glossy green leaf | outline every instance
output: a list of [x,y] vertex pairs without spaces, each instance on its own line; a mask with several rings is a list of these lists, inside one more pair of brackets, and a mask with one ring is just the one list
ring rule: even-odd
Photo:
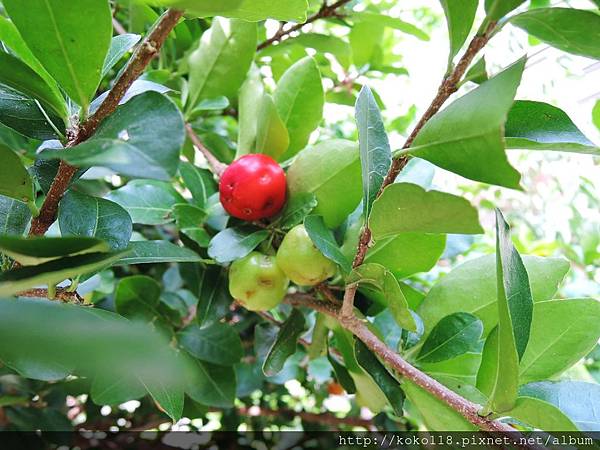
[[496,21],[502,18],[527,0],[485,0],[485,10],[488,18],[493,21]]
[[303,222],[307,215],[308,216],[317,205],[317,200],[314,193],[299,193],[286,202],[286,204],[279,217],[276,221],[278,227],[284,230],[288,230]]
[[383,53],[382,44],[385,28],[375,21],[364,20],[360,20],[355,23],[350,32],[349,38],[352,51],[352,57],[354,65],[358,67],[370,66],[382,62],[382,55]]
[[348,42],[340,38],[333,35],[308,32],[285,40],[281,42],[275,47],[272,46],[261,51],[261,55],[273,55],[290,46],[295,46],[299,45],[304,47],[313,49],[322,54],[328,53],[333,55],[344,68],[349,68],[352,55],[352,50]]
[[65,256],[109,251],[109,246],[103,241],[99,239],[88,237],[84,238],[66,237],[34,237],[30,238],[11,236],[0,236],[0,250],[14,259],[25,265],[37,264]]
[[58,220],[62,236],[79,236],[94,237],[104,241],[114,250],[121,250],[126,248],[132,233],[132,221],[127,211],[117,204],[107,200],[69,190],[60,202]]
[[595,104],[592,111],[592,120],[595,126],[600,130],[600,100],[597,100]]
[[361,172],[358,147],[355,143],[344,140],[328,140],[314,146],[308,147],[299,154],[286,173],[291,200],[299,193],[315,193],[318,203],[312,213],[323,216],[326,225],[331,228],[337,228],[345,219],[359,204],[362,196],[361,185]]
[[446,379],[450,378],[464,384],[476,386],[477,375],[481,362],[481,353],[468,352],[451,359],[433,363],[429,363],[419,362],[419,368],[433,377],[437,379]]
[[301,22],[305,22],[308,5],[306,0],[288,0],[285,2],[273,2],[270,0],[222,0],[216,4],[213,0],[149,0],[148,3],[184,9],[190,14],[201,17],[207,17],[218,16],[238,18],[248,21],[261,21],[269,18],[279,20]]
[[409,34],[421,40],[426,41],[430,39],[427,33],[426,33],[414,25],[397,18],[384,14],[380,14],[369,11],[363,11],[361,12],[354,12],[351,17],[360,22],[367,22],[375,25],[380,28],[387,27]]
[[47,151],[42,154],[41,158],[59,158],[75,166],[100,166],[109,168],[122,175],[132,177],[168,180],[177,173],[179,162],[179,155],[185,136],[183,119],[176,105],[165,96],[156,92],[146,92],[135,97],[120,107],[102,123],[92,138],[66,152],[60,151]]
[[452,0],[439,0],[442,6],[445,14],[449,33],[450,48],[449,59],[449,66],[454,58],[459,52],[465,43],[473,25],[478,5],[478,0],[466,0],[461,2],[457,2]]
[[179,170],[185,185],[192,195],[195,205],[201,208],[206,206],[209,197],[217,191],[213,175],[208,170],[199,168],[188,162],[181,162],[179,168]]
[[25,231],[28,223],[31,218],[31,213],[28,207],[23,203],[14,199],[0,195],[0,235],[22,235]]
[[486,62],[485,57],[482,56],[480,59],[471,66],[463,78],[463,82],[470,81],[477,84],[480,84],[489,79],[487,71]]
[[539,8],[524,12],[510,19],[511,24],[520,28],[536,38],[547,44],[569,53],[592,58],[600,59],[600,16],[592,11],[581,10],[572,8]]
[[600,385],[593,383],[589,383],[577,381],[562,381],[556,382],[544,381],[546,382],[531,383],[522,387],[520,391],[520,395],[537,399],[542,400],[555,406],[575,424],[580,431],[597,431],[600,427]]
[[114,379],[112,377],[98,376],[93,379],[90,393],[92,401],[98,405],[118,405],[130,400],[135,400],[141,398],[146,394],[146,389],[138,380]]
[[511,148],[531,150],[546,150],[582,153],[600,155],[600,149],[581,132],[564,111],[546,103],[522,100],[518,100],[513,105],[508,115],[505,130],[507,148]]
[[187,101],[189,111],[201,100],[221,96],[235,99],[250,67],[256,51],[257,35],[257,25],[243,20],[217,18],[213,20],[211,28],[203,34],[198,48],[190,54],[188,61],[189,67],[189,97]]
[[356,393],[356,386],[351,376],[346,368],[341,364],[328,352],[328,360],[333,368],[337,380],[348,394],[352,394]]
[[207,216],[206,212],[196,206],[187,203],[185,204],[177,204],[172,207],[178,230],[201,247],[207,247],[211,239],[203,224]]
[[122,206],[130,215],[133,223],[138,223],[150,225],[157,225],[167,223],[173,221],[172,210],[173,205],[181,203],[185,203],[185,199],[168,183],[151,180],[135,180],[130,182],[126,185],[110,193],[106,198]]
[[105,0],[82,0],[75,3],[65,4],[64,0],[34,0],[24,3],[19,0],[6,0],[3,4],[27,45],[49,73],[54,77],[73,100],[86,109],[100,82],[103,64],[110,45],[112,34],[111,9]]
[[290,137],[284,122],[277,111],[273,98],[268,94],[264,94],[260,102],[260,107],[258,113],[258,120],[256,128],[255,152],[265,154],[277,160],[282,158],[281,157],[289,147]]
[[414,142],[410,151],[413,155],[427,160],[445,169],[470,179],[511,188],[519,189],[520,174],[509,164],[504,150],[503,127],[515,96],[525,64],[525,59],[521,59],[499,74],[485,82],[438,113],[422,128]]
[[54,285],[68,278],[72,278],[93,272],[109,266],[121,258],[126,252],[118,253],[90,253],[74,256],[69,256],[53,260],[34,266],[27,266],[7,272],[0,273],[0,295],[9,296],[40,285]]
[[152,278],[144,275],[135,275],[120,279],[116,287],[114,297],[115,307],[117,312],[125,317],[142,319],[149,321],[161,315],[158,309],[161,287],[159,283]]
[[208,362],[225,366],[230,366],[238,363],[243,355],[242,343],[239,336],[235,330],[227,324],[216,322],[207,326],[201,327],[197,325],[190,325],[178,333],[177,338],[179,343],[185,350],[196,358]]
[[39,101],[45,111],[52,112],[62,118],[66,118],[68,114],[65,101],[58,92],[52,89],[41,76],[26,64],[8,53],[0,52],[0,83],[8,86],[26,95]]
[[304,220],[304,225],[309,236],[313,243],[322,254],[332,261],[339,265],[345,273],[351,271],[351,264],[342,253],[336,241],[332,232],[327,227],[322,216],[316,215],[308,215]]
[[188,374],[188,382],[186,392],[192,399],[202,404],[217,407],[227,408],[233,406],[236,393],[236,376],[233,367],[226,367],[212,364],[194,359],[190,364],[191,368]]
[[372,204],[377,196],[391,165],[391,150],[380,112],[374,97],[369,87],[365,85],[362,89],[356,102],[355,115],[358,128],[360,156],[361,161],[363,193],[363,209],[365,217],[369,217]]
[[167,415],[171,418],[174,423],[182,417],[184,404],[184,390],[182,386],[176,385],[172,386],[167,384],[159,383],[146,383],[142,380],[144,386],[154,400]]
[[128,254],[119,260],[116,264],[120,265],[158,263],[173,263],[196,262],[203,261],[202,257],[188,248],[182,247],[167,241],[155,240],[151,241],[141,241],[131,242],[128,247]]
[[372,378],[381,389],[385,395],[388,401],[398,416],[403,416],[404,393],[400,387],[399,383],[389,372],[385,367],[361,340],[355,339],[355,352],[356,358],[359,364]]
[[240,89],[238,103],[238,135],[236,159],[243,155],[253,152],[256,147],[257,129],[260,112],[261,104],[264,94],[264,88],[260,72],[257,66],[252,65],[243,84]]
[[483,360],[498,361],[493,372],[486,376],[491,379],[491,388],[487,407],[488,411],[504,412],[513,408],[516,401],[519,382],[519,362],[522,358],[529,340],[533,311],[533,303],[528,274],[520,256],[511,241],[509,227],[500,211],[496,209],[496,265],[498,320],[498,327],[492,341],[486,343],[483,354]]
[[274,96],[274,102],[277,110],[289,134],[289,146],[279,159],[283,160],[289,159],[297,153],[307,145],[310,135],[317,127],[323,118],[324,94],[320,73],[316,61],[311,57],[305,57],[291,66],[283,75],[279,81]]
[[263,241],[269,237],[269,230],[258,230],[239,227],[234,228],[227,228],[214,236],[210,242],[208,249],[208,256],[220,263],[228,263],[244,257],[254,250]]
[[479,340],[483,331],[483,323],[475,316],[468,313],[455,313],[440,320],[433,329],[424,343],[417,358],[418,361],[433,363],[451,359],[458,356],[477,349]]
[[123,35],[119,35],[112,38],[109,50],[103,65],[101,76],[105,77],[108,73],[125,55],[128,52],[140,41],[141,37],[140,35],[127,33]]
[[33,202],[35,195],[33,183],[29,174],[18,155],[10,149],[2,144],[0,144],[0,159],[2,163],[0,166],[0,195],[16,199],[22,202],[27,203]]
[[201,269],[199,265],[185,265],[191,268],[194,267],[200,271],[195,284],[198,286],[198,296],[199,300],[196,315],[198,323],[202,325],[213,322],[220,319],[229,312],[229,308],[233,300],[228,289],[228,280],[226,272],[217,266],[209,267]]
[[472,432],[478,429],[468,421],[458,412],[439,399],[407,379],[402,382],[402,388],[411,404],[418,410],[428,430],[433,431],[445,431],[449,430],[456,431],[467,431]]
[[408,183],[396,183],[388,186],[373,204],[373,209],[368,223],[375,241],[405,232],[440,233],[471,234],[478,234],[484,232],[479,223],[477,210],[470,205],[468,201],[460,197],[434,190],[427,191],[419,186]]
[[560,409],[548,402],[532,397],[523,396],[518,398],[513,409],[507,412],[506,414],[537,429],[551,431],[575,432],[579,431],[577,427]]
[[274,376],[282,370],[287,359],[295,353],[299,336],[303,333],[305,326],[305,320],[303,314],[297,309],[293,309],[289,317],[284,323],[279,331],[273,344],[269,350],[262,367],[263,373],[267,376]]
[[[494,255],[487,255],[464,263],[455,268],[447,275],[437,281],[419,307],[417,312],[424,322],[427,335],[435,325],[444,317],[456,312],[466,312],[476,315],[484,323],[484,335],[488,334],[498,321],[497,308],[496,263]],[[523,256],[523,262],[528,273],[530,282],[533,299],[537,302],[552,299],[559,286],[569,269],[569,262],[561,258],[545,258],[534,256]]]
[[5,85],[0,84],[0,123],[16,131],[25,136],[40,140],[55,139],[59,137],[55,130],[64,131],[64,124],[62,120],[50,111],[46,117],[37,104],[36,100]]

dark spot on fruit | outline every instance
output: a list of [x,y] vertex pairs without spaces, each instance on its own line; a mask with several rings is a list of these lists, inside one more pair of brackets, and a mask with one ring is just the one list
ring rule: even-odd
[[244,208],[243,211],[244,214],[247,215],[251,215],[253,211],[249,208]]
[[268,197],[266,200],[265,205],[264,203],[263,209],[267,209],[272,207],[274,203],[274,199],[272,197]]
[[251,298],[255,293],[255,291],[246,291],[246,298]]
[[259,278],[259,280],[258,281],[261,286],[269,287],[273,286],[273,283],[271,279],[263,278]]

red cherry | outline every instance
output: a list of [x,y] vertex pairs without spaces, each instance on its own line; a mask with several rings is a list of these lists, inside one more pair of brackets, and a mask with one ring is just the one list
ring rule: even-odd
[[251,221],[271,217],[280,211],[286,200],[286,177],[284,172],[277,162],[270,157],[262,154],[248,154],[231,163],[221,176],[219,185],[220,195],[220,200],[224,208],[230,215],[247,221]]

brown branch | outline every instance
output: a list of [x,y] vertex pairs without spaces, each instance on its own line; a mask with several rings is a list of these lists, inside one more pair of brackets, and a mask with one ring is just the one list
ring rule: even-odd
[[126,30],[120,22],[113,16],[112,20],[113,28],[118,35],[122,35],[127,34],[127,31]]
[[257,46],[257,50],[259,51],[279,41],[294,32],[301,30],[304,26],[322,18],[335,17],[341,17],[337,10],[351,0],[339,0],[329,6],[325,1],[319,11],[307,18],[305,22],[297,24],[287,29],[287,30],[282,27],[270,38],[264,41]]
[[[64,302],[73,303],[84,303],[84,299],[75,291],[71,292],[66,288],[57,288],[53,299],[59,300]],[[41,298],[49,298],[49,294],[47,289],[39,288],[35,288],[16,294],[20,297]]]
[[202,154],[206,159],[211,170],[216,176],[220,177],[227,167],[227,165],[218,160],[213,154],[203,143],[199,138],[189,123],[186,123],[185,127],[188,135],[193,144]]
[[[482,430],[503,433],[514,433],[516,430],[508,425],[479,415],[480,405],[472,403],[413,366],[391,349],[369,330],[364,321],[354,316],[341,318],[340,324],[363,342],[386,363],[401,375],[416,384],[459,413],[468,421]],[[338,319],[341,317],[339,308],[331,303],[322,302],[309,295],[303,294],[293,294],[286,297],[286,302],[296,307],[308,307]]]
[[[114,112],[122,98],[133,83],[142,73],[146,67],[157,54],[170,32],[177,24],[183,13],[182,11],[170,9],[162,15],[156,25],[136,50],[122,74],[96,112],[90,117],[77,129],[68,131],[69,137],[66,147],[72,147],[86,140],[93,135],[100,123],[107,117]],[[43,235],[55,220],[58,209],[58,205],[72,178],[78,169],[62,161],[37,218],[33,219],[29,235]]]
[[[458,84],[476,55],[487,43],[495,30],[496,22],[490,22],[483,34],[476,35],[452,72],[444,78],[435,97],[405,142],[403,149],[410,147],[418,134],[425,125],[440,109],[450,96],[458,90]],[[371,232],[366,222],[360,236],[357,252],[353,262],[353,267],[357,267],[363,263],[371,242]],[[378,197],[387,186],[393,183],[402,169],[407,165],[408,158],[404,155],[393,160],[389,171],[379,191]],[[343,305],[340,315],[347,319],[353,318],[353,305],[357,287],[353,285],[348,287],[345,292]]]

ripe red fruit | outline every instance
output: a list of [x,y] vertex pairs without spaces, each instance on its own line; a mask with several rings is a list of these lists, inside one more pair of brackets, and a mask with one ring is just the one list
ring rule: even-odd
[[277,162],[270,157],[262,154],[248,154],[231,163],[221,176],[219,187],[220,193],[220,200],[225,210],[234,217],[249,221],[271,217],[280,211],[286,200],[286,177],[284,172]]

